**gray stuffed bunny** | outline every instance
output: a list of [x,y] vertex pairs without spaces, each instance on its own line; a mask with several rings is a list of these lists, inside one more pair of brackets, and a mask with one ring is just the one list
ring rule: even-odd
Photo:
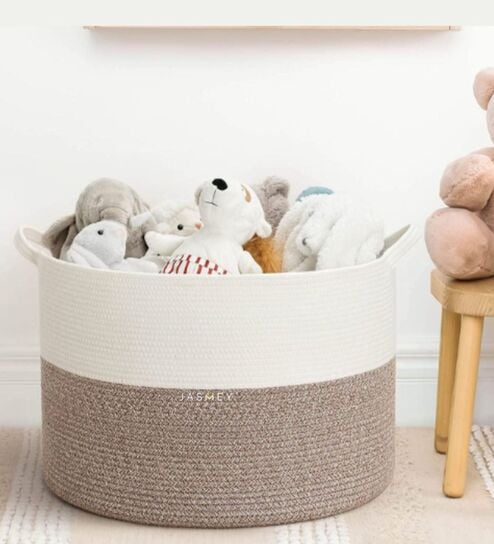
[[64,217],[54,223],[45,233],[42,241],[55,257],[65,259],[66,253],[75,237],[84,227],[102,220],[111,220],[121,223],[127,227],[128,233],[125,256],[139,258],[145,254],[147,247],[143,235],[156,223],[152,218],[144,224],[137,227],[131,227],[129,223],[130,218],[138,214],[148,211],[149,207],[132,188],[120,181],[107,178],[100,178],[87,186],[80,195],[76,204],[75,214]]

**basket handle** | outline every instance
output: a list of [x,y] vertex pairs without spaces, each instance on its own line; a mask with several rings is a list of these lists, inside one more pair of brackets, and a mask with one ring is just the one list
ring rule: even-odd
[[30,261],[37,266],[39,256],[43,253],[44,246],[42,241],[43,233],[34,227],[23,225],[17,229],[14,239],[15,245],[20,254]]
[[413,225],[407,225],[386,238],[382,258],[389,263],[392,268],[395,268],[400,259],[407,253],[420,238],[420,231]]

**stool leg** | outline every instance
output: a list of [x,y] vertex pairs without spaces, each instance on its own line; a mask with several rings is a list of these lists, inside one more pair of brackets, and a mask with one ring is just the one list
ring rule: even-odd
[[464,492],[468,459],[469,442],[473,416],[480,352],[483,324],[483,317],[463,315],[462,317],[455,378],[450,421],[448,447],[443,486],[444,494],[450,497],[461,497]]
[[438,453],[446,453],[447,449],[451,405],[455,372],[456,366],[461,319],[461,315],[449,311],[443,308],[442,312],[441,329],[441,338],[439,360],[437,392],[435,430],[435,448]]

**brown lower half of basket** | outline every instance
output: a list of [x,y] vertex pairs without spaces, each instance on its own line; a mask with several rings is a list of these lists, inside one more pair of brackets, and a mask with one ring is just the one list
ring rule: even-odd
[[384,490],[391,479],[394,461],[394,361],[372,371],[328,382],[275,388],[200,391],[129,386],[82,378],[42,360],[43,430],[43,460],[45,480],[53,492],[70,503],[100,515],[147,524],[189,527],[231,527],[279,524],[325,517],[363,505]]

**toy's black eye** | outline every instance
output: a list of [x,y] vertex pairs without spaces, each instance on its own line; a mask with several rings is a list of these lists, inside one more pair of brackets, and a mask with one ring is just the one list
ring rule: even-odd
[[177,229],[181,231],[182,230],[184,229],[184,225],[182,224],[178,224],[177,227]]
[[102,229],[98,230],[97,233],[98,235],[102,235],[104,234],[104,230]]
[[156,256],[158,256],[158,257],[162,255],[159,253],[157,253]]

